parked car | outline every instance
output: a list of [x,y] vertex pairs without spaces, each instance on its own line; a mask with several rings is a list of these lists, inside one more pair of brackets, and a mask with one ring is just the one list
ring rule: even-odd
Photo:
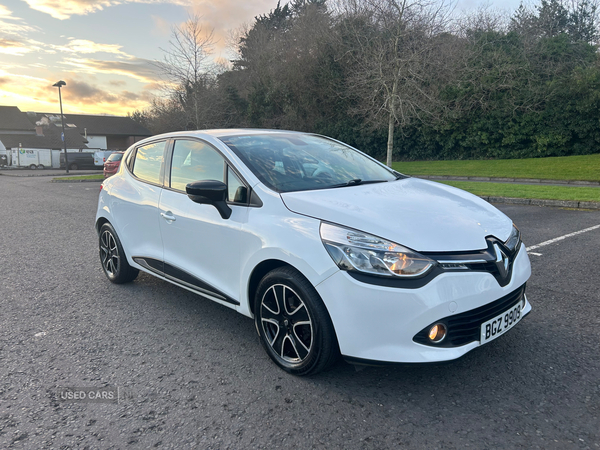
[[124,152],[114,152],[105,160],[103,172],[104,174],[104,178],[107,178],[113,175],[118,171]]
[[[70,170],[87,169],[99,169],[94,162],[94,154],[89,152],[68,152],[68,162]],[[65,156],[63,152],[61,152],[60,157],[60,167],[65,169]]]
[[456,188],[399,174],[356,149],[330,138],[297,132],[254,130],[215,130],[164,134],[140,141],[126,151],[122,170],[102,183],[96,218],[101,266],[111,283],[125,283],[134,280],[140,270],[252,317],[266,353],[280,368],[297,375],[313,374],[328,368],[340,355],[353,364],[422,363],[453,360],[509,331],[532,309],[524,290],[531,273],[530,262],[518,230],[507,216],[480,198]]

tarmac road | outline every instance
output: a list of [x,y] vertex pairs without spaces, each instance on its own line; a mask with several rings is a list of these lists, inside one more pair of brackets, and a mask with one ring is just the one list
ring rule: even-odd
[[[99,183],[55,184],[45,177],[0,177],[0,448],[99,448],[248,449],[253,448],[402,449],[600,449],[600,295],[599,291],[600,227],[533,250],[540,256],[531,256],[533,272],[527,291],[534,311],[507,335],[449,364],[356,369],[342,361],[328,372],[312,378],[299,378],[287,375],[272,364],[260,346],[252,321],[226,308],[142,273],[134,283],[117,287],[106,281],[98,260],[97,239],[93,226]],[[521,229],[524,241],[529,246],[600,224],[600,212],[513,205],[499,205]],[[59,401],[57,387],[119,387],[120,403],[91,403]]]

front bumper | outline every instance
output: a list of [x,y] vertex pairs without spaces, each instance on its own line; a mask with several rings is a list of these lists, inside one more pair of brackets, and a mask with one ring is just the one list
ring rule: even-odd
[[[416,335],[429,325],[441,319],[463,314],[489,304],[509,295],[523,286],[531,275],[530,261],[523,245],[513,263],[512,278],[506,286],[501,287],[492,274],[481,272],[459,272],[440,275],[419,289],[403,289],[366,284],[356,280],[343,271],[338,272],[316,287],[328,310],[334,325],[342,355],[348,358],[384,362],[411,363],[423,363],[445,361],[458,358],[480,345],[479,340],[474,340],[463,345],[448,347],[424,345],[413,340]],[[531,306],[527,300],[521,314],[525,315],[530,312]]]

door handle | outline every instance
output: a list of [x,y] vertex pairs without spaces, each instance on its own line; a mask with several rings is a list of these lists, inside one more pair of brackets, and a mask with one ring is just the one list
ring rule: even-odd
[[161,211],[160,216],[163,217],[165,220],[170,221],[175,221],[176,219],[176,217],[169,211],[165,213],[162,213]]

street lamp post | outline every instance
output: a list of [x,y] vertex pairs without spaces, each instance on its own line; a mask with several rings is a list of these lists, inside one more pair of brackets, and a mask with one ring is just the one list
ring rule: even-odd
[[65,161],[66,173],[69,173],[68,158],[66,139],[64,123],[64,119],[62,105],[61,91],[61,87],[66,85],[66,81],[61,80],[52,85],[54,87],[58,87],[59,93],[59,98],[61,118],[62,132],[62,139],[64,147],[64,157]]

